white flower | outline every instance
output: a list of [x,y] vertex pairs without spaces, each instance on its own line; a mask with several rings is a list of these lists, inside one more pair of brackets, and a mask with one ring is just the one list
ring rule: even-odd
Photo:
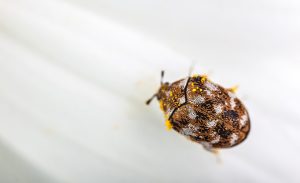
[[[179,8],[179,1],[170,4],[170,10],[165,9],[156,15],[151,6],[133,7],[137,9],[141,8],[151,16],[161,17],[160,21],[164,21],[162,33],[157,33],[157,38],[161,38],[163,33],[172,22],[174,34],[165,34],[166,38],[173,35],[175,43],[163,39],[155,41],[151,38],[160,27],[149,30],[148,35],[141,30],[137,31],[136,26],[127,24],[118,16],[107,17],[103,11],[89,11],[88,6],[80,6],[76,2],[64,1],[37,0],[11,1],[0,0],[0,182],[194,182],[230,182],[234,180],[241,182],[300,182],[298,171],[300,166],[299,151],[299,98],[300,89],[299,80],[298,45],[292,45],[291,49],[284,50],[280,45],[291,45],[287,40],[294,40],[296,36],[291,34],[284,34],[275,26],[286,27],[296,31],[300,24],[296,21],[274,24],[278,21],[263,21],[243,32],[243,26],[226,35],[227,29],[211,26],[221,21],[228,21],[228,16],[215,20],[214,18],[200,21],[201,13],[197,14],[188,21],[185,13],[202,12],[193,10],[176,11],[176,15],[184,14],[182,20],[172,16],[177,21],[168,21],[168,13],[175,15],[172,8]],[[191,63],[187,57],[199,60],[194,71],[201,74],[213,69],[216,82],[226,86],[230,84],[241,84],[239,98],[248,97],[243,100],[249,110],[252,123],[251,131],[247,140],[239,146],[221,152],[222,165],[217,163],[213,155],[202,149],[200,145],[190,142],[175,132],[164,131],[163,118],[156,100],[147,107],[144,102],[159,88],[160,70],[166,70],[166,82],[186,77]],[[247,19],[234,19],[229,25],[247,24]],[[257,49],[256,44],[274,46],[268,50]],[[231,61],[236,55],[247,60],[243,63]],[[260,34],[250,36],[252,28],[261,33],[273,31],[266,35]],[[238,41],[246,41],[252,38],[252,42],[241,46]],[[196,30],[201,30],[207,26],[207,32],[192,34]],[[192,3],[188,7],[203,7]],[[78,1],[82,3],[97,3],[90,1]],[[239,49],[231,48],[236,42]],[[131,14],[138,19],[144,16]],[[181,49],[188,57],[181,56]],[[265,22],[274,28],[265,27]],[[212,49],[212,44],[216,44],[217,49]],[[219,31],[223,33],[219,35],[212,34]],[[262,31],[260,23],[267,30]],[[196,35],[202,37],[193,41]],[[185,36],[186,42],[179,41]],[[211,38],[216,42],[206,41]],[[221,44],[224,39],[227,45]],[[161,6],[161,2],[153,2]],[[268,42],[279,44],[272,45]]]

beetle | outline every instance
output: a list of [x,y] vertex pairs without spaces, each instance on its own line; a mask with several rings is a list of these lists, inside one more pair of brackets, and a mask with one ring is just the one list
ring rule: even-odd
[[236,97],[235,93],[236,87],[227,89],[209,80],[206,75],[196,75],[187,77],[171,83],[167,82],[163,82],[164,72],[163,70],[161,73],[161,84],[159,89],[150,99],[145,102],[148,106],[155,97],[159,101],[161,110],[163,111],[166,120],[165,124],[168,129],[172,129],[197,143],[202,144],[205,149],[214,152],[218,149],[234,147],[244,141],[247,137],[250,131],[250,119],[248,111],[240,100]]

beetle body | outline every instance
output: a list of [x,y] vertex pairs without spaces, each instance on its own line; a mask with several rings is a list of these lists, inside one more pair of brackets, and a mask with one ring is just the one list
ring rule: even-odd
[[245,140],[250,130],[250,120],[249,115],[245,107],[239,99],[237,98],[232,89],[226,89],[219,85],[212,82],[205,76],[195,76],[182,79],[170,84],[161,82],[161,85],[158,91],[155,95],[158,100],[165,115],[167,127],[171,128],[195,142],[202,144],[208,151],[217,148],[227,148],[235,146],[239,144]]

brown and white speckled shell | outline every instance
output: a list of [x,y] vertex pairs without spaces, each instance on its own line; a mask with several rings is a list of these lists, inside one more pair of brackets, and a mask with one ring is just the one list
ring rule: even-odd
[[200,76],[195,76],[182,79],[171,84],[167,83],[162,84],[157,95],[157,99],[160,101],[162,109],[169,120],[174,130],[194,141],[202,144],[206,148],[210,150],[212,148],[225,148],[232,147],[239,144],[245,140],[250,130],[250,119],[246,109],[240,100],[236,97],[234,93]]

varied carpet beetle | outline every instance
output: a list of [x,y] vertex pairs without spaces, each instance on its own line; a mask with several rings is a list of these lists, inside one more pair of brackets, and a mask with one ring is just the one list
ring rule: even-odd
[[158,100],[161,108],[165,115],[166,121],[166,127],[169,129],[173,129],[193,141],[202,144],[204,148],[210,151],[220,148],[227,148],[235,146],[239,144],[245,140],[250,130],[250,120],[249,115],[245,107],[240,100],[236,97],[235,92],[236,88],[226,89],[219,85],[212,82],[204,75],[197,75],[178,80],[173,83],[163,82],[163,77],[164,73],[162,70],[161,77],[161,85],[157,93],[156,93],[146,102],[147,106],[155,96]]

